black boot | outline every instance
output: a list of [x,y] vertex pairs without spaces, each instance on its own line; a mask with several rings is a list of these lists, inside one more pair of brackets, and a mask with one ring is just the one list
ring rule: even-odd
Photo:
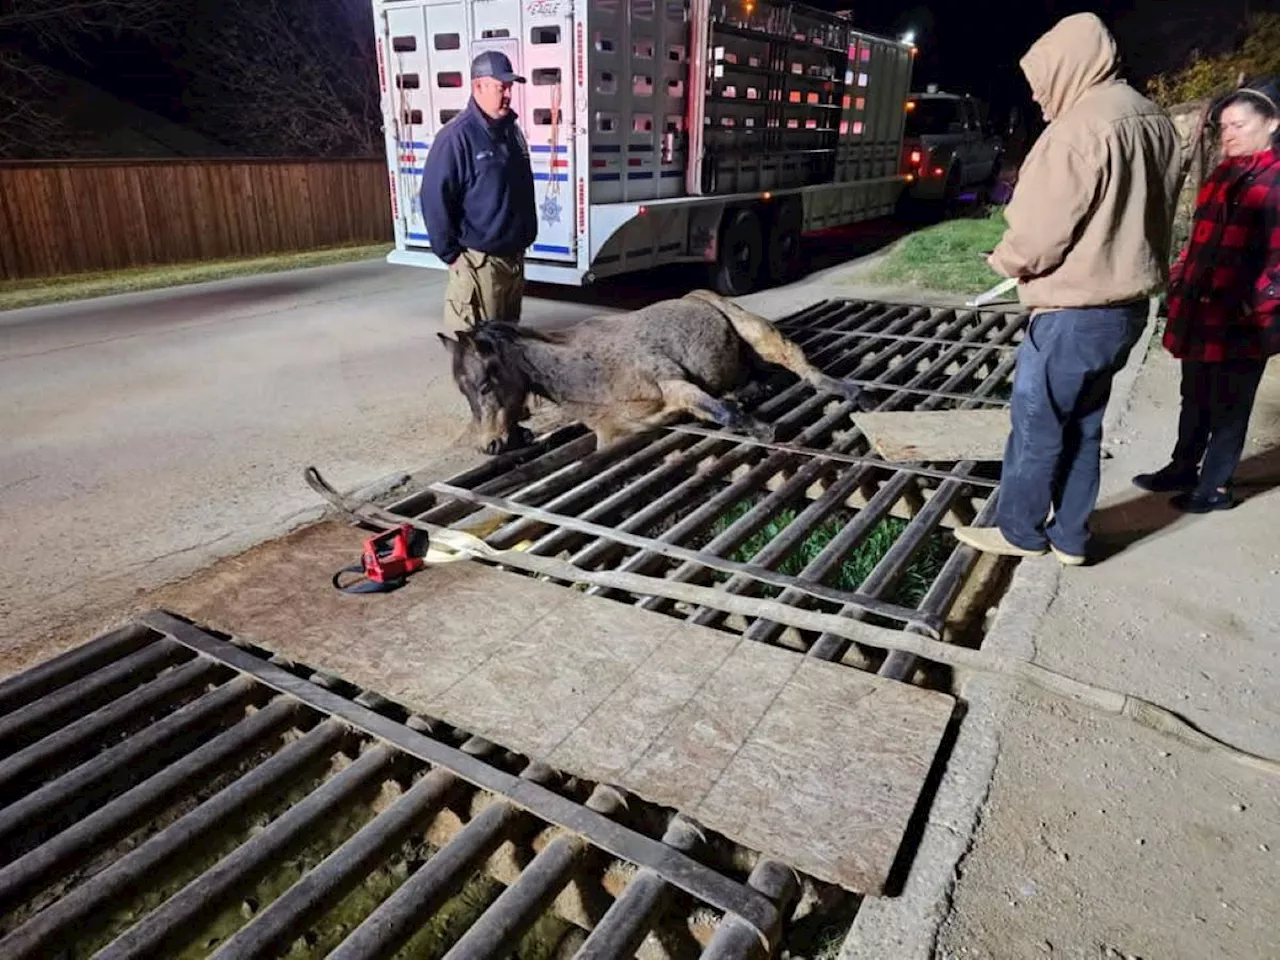
[[1152,493],[1183,492],[1194,489],[1198,481],[1198,471],[1193,467],[1189,468],[1170,463],[1157,472],[1137,475],[1132,479],[1133,485]]

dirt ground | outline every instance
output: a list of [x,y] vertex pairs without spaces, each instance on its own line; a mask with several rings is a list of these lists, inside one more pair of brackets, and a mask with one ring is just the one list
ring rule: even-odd
[[[1265,960],[1280,957],[1280,780],[1170,741],[1122,719],[1103,717],[1059,701],[1018,695],[1002,723],[1000,759],[978,832],[960,868],[953,906],[936,950],[939,960],[1019,960],[1036,957],[1165,960]],[[1105,464],[1103,496],[1094,531],[1116,555],[1092,568],[1065,571],[1034,641],[1037,661],[1080,679],[1142,696],[1178,712],[1213,735],[1256,753],[1280,758],[1280,540],[1280,491],[1280,369],[1273,367],[1258,400],[1239,493],[1250,498],[1235,511],[1196,518],[1176,514],[1163,496],[1146,495],[1129,484],[1131,475],[1164,465],[1176,430],[1177,366],[1157,346],[1147,361],[1122,430],[1108,440],[1116,456]]]

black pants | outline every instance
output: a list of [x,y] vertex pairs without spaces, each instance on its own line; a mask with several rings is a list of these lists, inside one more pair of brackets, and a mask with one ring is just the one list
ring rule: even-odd
[[1243,449],[1256,393],[1266,365],[1264,359],[1209,362],[1184,360],[1182,364],[1181,403],[1178,436],[1172,460],[1179,469],[1199,473],[1198,490],[1206,494],[1226,487],[1238,465]]

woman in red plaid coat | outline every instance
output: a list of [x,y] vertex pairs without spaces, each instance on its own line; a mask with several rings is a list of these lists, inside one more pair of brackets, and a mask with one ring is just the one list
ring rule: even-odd
[[1216,108],[1225,158],[1200,192],[1191,239],[1172,270],[1164,348],[1182,361],[1181,400],[1178,439],[1170,463],[1157,472],[1134,477],[1134,484],[1151,492],[1181,492],[1172,502],[1181,510],[1198,514],[1235,506],[1228,487],[1242,452],[1255,396],[1269,357],[1280,352],[1280,85],[1274,80],[1249,85],[1228,95]]

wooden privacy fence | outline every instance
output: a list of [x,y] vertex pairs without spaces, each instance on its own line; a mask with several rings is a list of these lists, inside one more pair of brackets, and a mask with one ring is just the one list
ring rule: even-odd
[[217,160],[167,159],[0,162],[0,279],[33,278],[179,262],[248,257],[345,245],[392,241],[388,172],[383,159],[311,160],[247,159]]

